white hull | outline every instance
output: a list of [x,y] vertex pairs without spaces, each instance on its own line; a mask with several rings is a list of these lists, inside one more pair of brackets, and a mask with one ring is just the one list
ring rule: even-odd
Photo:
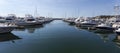
[[119,28],[120,27],[120,23],[116,23],[111,26],[114,28]]
[[35,25],[37,23],[35,22],[30,21],[32,22],[27,22],[22,21],[14,23],[19,26],[24,26]]
[[24,26],[35,25],[39,25],[43,24],[39,22],[33,23],[27,23],[23,22],[25,23],[16,23],[16,25],[20,26]]
[[19,26],[24,26],[35,25],[39,25],[43,23],[36,21],[17,21],[15,24]]
[[34,24],[36,25],[40,25],[44,23],[42,22],[40,22],[38,21]]

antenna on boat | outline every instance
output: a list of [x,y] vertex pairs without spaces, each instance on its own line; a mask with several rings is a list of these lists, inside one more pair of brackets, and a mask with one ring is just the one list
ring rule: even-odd
[[65,12],[64,18],[67,18],[67,12]]
[[34,13],[34,17],[38,17],[38,10],[36,5]]

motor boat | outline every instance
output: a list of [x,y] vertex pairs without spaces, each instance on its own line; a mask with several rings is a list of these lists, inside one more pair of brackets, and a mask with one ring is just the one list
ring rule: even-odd
[[2,22],[0,25],[0,33],[9,33],[14,30],[14,28],[18,27],[17,26],[10,23],[5,24],[7,23],[3,24]]
[[112,26],[112,24],[102,23],[98,25],[97,24],[96,29],[106,31],[106,30],[109,31],[113,31],[114,29]]
[[32,15],[25,15],[25,17],[23,19],[19,20],[16,21],[16,25],[21,26],[27,26],[31,25],[42,24],[42,23],[37,21]]

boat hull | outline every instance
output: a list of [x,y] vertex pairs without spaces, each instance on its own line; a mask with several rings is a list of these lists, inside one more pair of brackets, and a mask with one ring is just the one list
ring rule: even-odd
[[75,24],[79,27],[86,28],[91,27],[95,27],[97,25],[95,24],[86,23],[82,24]]
[[96,27],[96,29],[107,30],[114,30],[114,28],[108,27]]
[[120,35],[120,32],[116,32],[117,35]]
[[42,25],[44,23],[40,22],[36,22],[35,25]]
[[0,33],[10,33],[14,28],[15,27],[0,27]]
[[16,23],[16,25],[21,26],[26,26],[31,25],[35,25],[35,23],[30,23],[22,22],[18,23],[20,22]]

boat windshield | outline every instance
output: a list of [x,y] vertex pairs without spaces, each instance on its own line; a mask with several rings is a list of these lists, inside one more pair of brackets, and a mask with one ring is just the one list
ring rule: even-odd
[[8,18],[5,20],[13,20],[9,18]]
[[27,19],[27,21],[35,21],[35,19]]

